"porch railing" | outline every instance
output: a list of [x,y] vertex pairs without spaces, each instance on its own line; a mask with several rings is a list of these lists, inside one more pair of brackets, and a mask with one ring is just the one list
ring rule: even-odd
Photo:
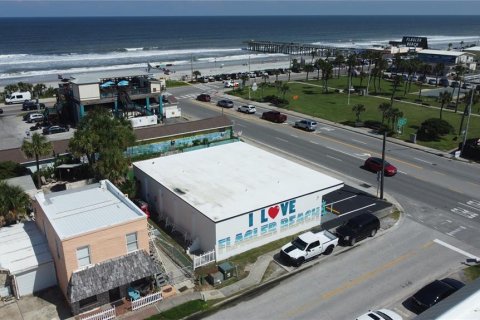
[[91,314],[82,316],[80,314],[79,319],[82,320],[104,320],[115,319],[116,317],[115,306],[114,306],[111,308],[106,310]]
[[132,301],[131,307],[133,311],[137,310],[141,308],[154,303],[163,299],[161,292],[157,292],[146,296],[136,300]]

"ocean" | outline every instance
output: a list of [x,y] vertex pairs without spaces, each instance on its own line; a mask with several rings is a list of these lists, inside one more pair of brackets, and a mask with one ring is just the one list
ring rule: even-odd
[[449,43],[458,48],[463,40],[464,45],[480,43],[480,18],[476,16],[257,16],[237,17],[142,17],[68,18],[0,18],[0,85],[21,81],[34,82],[56,78],[57,74],[68,74],[117,69],[146,68],[148,62],[155,65],[187,66],[193,61],[197,65],[204,63],[226,64],[243,62],[252,59],[287,59],[284,55],[262,54],[253,54],[242,49],[248,39],[288,42],[297,42],[349,47],[366,47],[374,45],[386,45],[391,40],[401,40],[402,36],[427,36],[430,48],[446,49]]

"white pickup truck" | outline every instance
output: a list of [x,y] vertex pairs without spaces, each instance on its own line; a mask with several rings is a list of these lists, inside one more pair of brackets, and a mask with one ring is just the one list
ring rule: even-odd
[[316,233],[310,231],[300,235],[290,243],[283,246],[280,253],[281,257],[293,265],[297,267],[301,266],[306,260],[312,259],[318,256],[322,253],[326,255],[330,254],[338,243],[338,238],[327,230]]

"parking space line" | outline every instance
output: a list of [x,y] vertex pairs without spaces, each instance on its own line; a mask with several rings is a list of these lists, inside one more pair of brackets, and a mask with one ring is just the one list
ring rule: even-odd
[[454,251],[463,255],[469,258],[480,260],[480,258],[461,249],[449,244],[438,239],[434,239],[433,241],[438,244],[443,246]]
[[351,139],[351,140],[361,144],[367,145],[367,143],[365,142],[354,139]]
[[355,212],[375,205],[377,204],[375,203],[368,205],[354,210],[344,213],[344,215],[347,214]]
[[277,137],[275,138],[281,141],[286,142],[288,143],[289,141],[285,139]]
[[340,159],[329,155],[326,155],[326,157],[336,160],[341,162],[344,161]]
[[357,195],[355,195],[348,197],[331,203],[329,204],[333,204],[341,202],[357,197]]

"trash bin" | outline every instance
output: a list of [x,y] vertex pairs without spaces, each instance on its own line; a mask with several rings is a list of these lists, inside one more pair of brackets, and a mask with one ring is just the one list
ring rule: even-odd
[[222,273],[218,271],[218,272],[208,274],[207,281],[213,286],[217,285],[222,283],[223,279],[223,275]]
[[415,143],[416,145],[416,141],[417,135],[416,134],[410,134],[410,142]]
[[224,280],[231,278],[233,275],[234,267],[232,263],[228,262],[224,262],[218,266],[218,270],[223,274]]

